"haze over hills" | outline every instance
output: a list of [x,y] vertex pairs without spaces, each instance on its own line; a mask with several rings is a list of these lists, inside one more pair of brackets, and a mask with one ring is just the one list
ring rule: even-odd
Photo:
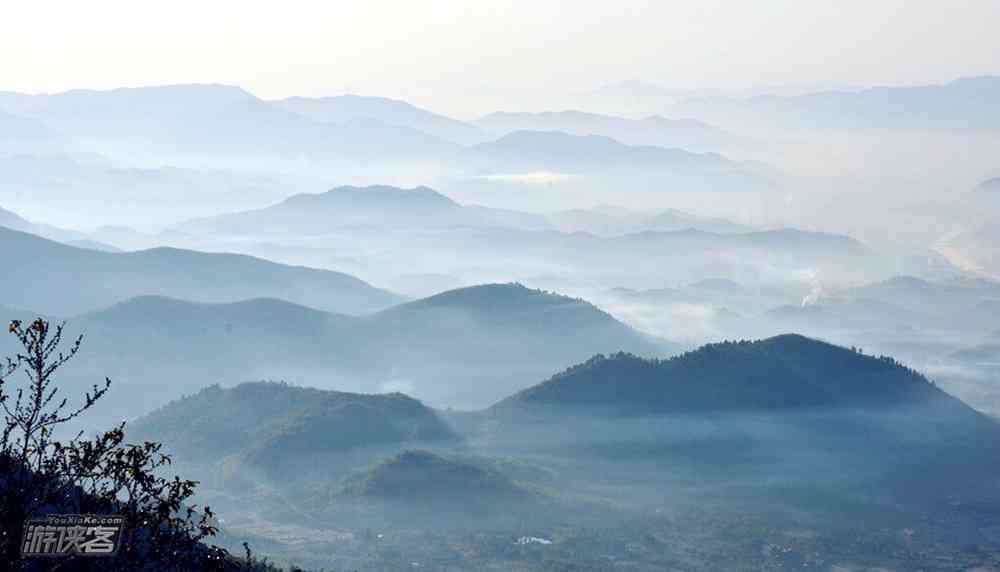
[[16,213],[0,207],[0,227],[35,235],[72,246],[88,249],[111,252],[118,252],[122,250],[112,245],[96,240],[86,233],[61,228],[46,224],[30,222]]
[[[414,291],[414,279],[402,273],[415,259],[421,261],[422,273],[450,277],[453,284],[470,284],[495,281],[497,276],[509,276],[552,289],[578,291],[581,284],[601,290],[616,287],[650,289],[708,278],[725,278],[753,285],[769,282],[806,281],[807,276],[816,276],[831,286],[887,277],[885,255],[847,236],[789,229],[759,231],[723,220],[670,211],[608,216],[600,212],[575,211],[551,213],[543,217],[516,212],[443,205],[432,215],[415,216],[386,206],[383,218],[348,204],[325,216],[327,204],[338,205],[338,191],[302,198],[316,205],[311,213],[288,204],[269,209],[195,222],[179,228],[192,231],[190,247],[235,250],[292,264],[341,269],[402,291]],[[294,236],[295,224],[301,224],[303,234]],[[302,239],[324,233],[322,241]],[[551,226],[565,231],[545,230],[551,220]],[[357,223],[345,228],[344,221]]]
[[406,450],[373,466],[366,472],[349,479],[343,486],[346,493],[368,497],[406,500],[410,502],[434,504],[439,505],[442,500],[462,510],[474,510],[485,499],[491,507],[498,497],[511,501],[528,496],[527,492],[519,489],[511,480],[501,473],[488,470],[473,464],[447,458],[422,450]]
[[0,112],[0,143],[4,144],[21,143],[49,139],[53,134],[39,121],[22,117],[8,113]]
[[[77,3],[7,2],[0,11],[0,145],[0,317],[10,327],[0,339],[0,570],[109,572],[198,569],[205,557],[230,572],[368,571],[373,572],[1000,572],[1000,50],[1000,2],[747,3],[635,2],[372,3],[364,2]],[[26,548],[84,553],[102,543],[51,546],[33,520],[55,512],[125,516],[116,558],[27,558]]]
[[363,96],[349,94],[337,96],[315,98],[293,97],[280,100],[273,103],[284,109],[326,123],[344,123],[361,118],[373,119],[386,123],[411,128],[439,138],[461,144],[468,144],[482,141],[487,136],[475,125],[457,120],[419,108],[405,101],[380,97]]
[[[992,276],[991,172],[976,162],[996,128],[978,97],[995,91],[995,80],[980,78],[941,86],[690,100],[675,107],[683,113],[631,119],[576,111],[493,113],[467,123],[396,100],[355,96],[266,100],[229,85],[189,85],[32,95],[0,93],[0,122],[14,142],[0,148],[0,193],[8,210],[0,210],[0,247],[11,271],[0,287],[8,317],[30,318],[21,307],[70,318],[67,335],[85,334],[84,349],[65,381],[76,389],[110,376],[115,390],[88,422],[98,426],[163,408],[136,423],[140,436],[175,446],[179,464],[207,484],[206,497],[233,515],[232,530],[277,541],[268,548],[346,569],[411,567],[533,569],[545,561],[603,570],[611,559],[649,570],[700,568],[666,548],[702,529],[699,550],[730,554],[744,567],[774,561],[764,546],[817,537],[812,555],[843,546],[843,514],[880,524],[867,534],[900,555],[904,541],[880,533],[928,522],[988,547],[979,522],[954,507],[993,502],[1000,441],[995,423],[938,388],[995,413],[996,327],[1000,297]],[[870,194],[861,177],[817,181],[796,152],[826,170],[851,153],[913,184]],[[953,205],[935,194],[918,130],[936,133],[949,189],[978,187]],[[743,123],[798,130],[751,146],[729,134]],[[881,218],[878,200],[895,207],[884,232],[907,231],[899,239],[866,232],[861,218]],[[891,354],[932,375],[937,385],[892,358],[874,358],[802,335]],[[762,337],[797,331],[755,342],[710,344],[672,359],[677,349],[733,336]],[[753,542],[733,549],[719,519]],[[901,139],[921,149],[881,162]],[[285,379],[317,389],[262,383],[238,384],[257,379]],[[354,276],[420,297],[411,302]],[[873,558],[869,568],[919,569]],[[522,286],[510,280],[584,297],[597,303]],[[664,94],[625,85],[648,102]],[[110,224],[90,234],[63,230]]]
[[[547,131],[513,132],[494,142],[482,128],[428,112],[401,101],[354,96],[266,101],[238,87],[214,84],[189,84],[103,90],[77,90],[45,95],[0,92],[0,110],[59,134],[61,145],[53,148],[14,147],[0,159],[0,190],[9,205],[34,215],[42,210],[58,213],[58,225],[74,213],[86,213],[88,222],[158,228],[183,220],[226,211],[226,206],[251,209],[335,178],[358,185],[385,182],[409,186],[432,184],[467,202],[508,210],[530,204],[552,210],[553,198],[544,193],[510,193],[535,171],[573,178],[555,183],[559,191],[609,201],[611,188],[632,187],[644,193],[774,189],[779,178],[778,172],[708,153],[697,153],[702,126],[654,117],[638,122],[641,130],[676,132],[673,149],[649,146],[629,146],[608,138]],[[598,125],[635,127],[630,119],[585,115],[583,119]],[[80,197],[90,192],[110,202],[107,209],[93,209]],[[45,190],[27,197],[26,189]],[[661,197],[655,203],[664,208],[668,201]],[[78,220],[67,226],[84,226]]]
[[555,376],[548,381],[523,391],[498,404],[498,408],[539,405],[559,407],[585,407],[632,415],[726,411],[759,411],[838,406],[890,406],[941,398],[946,395],[920,375],[890,360],[863,356],[856,352],[796,335],[787,335],[756,342],[725,343],[709,345],[667,360],[648,360],[625,354],[617,354],[610,357],[599,356]]
[[271,234],[298,235],[326,234],[336,229],[382,229],[394,231],[419,228],[457,228],[491,226],[509,226],[517,228],[542,229],[550,227],[543,216],[489,208],[464,206],[427,187],[404,189],[388,186],[371,186],[365,187],[341,186],[321,194],[299,194],[264,209],[235,213],[184,223],[175,227],[182,232],[206,234],[251,236]]
[[[493,206],[534,210],[559,210],[569,204],[590,205],[614,203],[623,206],[647,205],[652,208],[693,208],[710,197],[742,192],[768,194],[781,188],[784,180],[780,174],[759,164],[732,160],[715,152],[694,152],[681,148],[627,145],[604,135],[575,135],[558,131],[514,131],[495,140],[464,148],[455,156],[452,169],[444,183],[451,194],[467,201]],[[629,189],[627,198],[615,190]]]
[[495,112],[484,116],[475,122],[481,128],[497,135],[504,135],[519,131],[558,131],[575,135],[600,135],[612,138],[628,145],[648,145],[701,150],[708,149],[717,149],[736,143],[735,138],[719,129],[699,121],[690,119],[671,119],[657,115],[634,119],[569,110],[567,111],[531,113],[523,112]]
[[6,209],[0,208],[0,227],[40,236],[61,242],[70,243],[87,239],[86,234],[58,228],[50,225],[34,223],[25,219],[16,213]]
[[329,233],[336,229],[397,231],[401,229],[423,229],[454,230],[494,227],[527,230],[557,230],[567,233],[584,232],[601,236],[612,236],[648,231],[664,231],[697,230],[726,234],[752,231],[753,227],[714,217],[703,217],[673,209],[649,213],[612,208],[575,209],[542,214],[460,204],[427,186],[408,189],[382,185],[364,187],[342,186],[323,193],[295,195],[266,208],[227,214],[184,222],[173,227],[177,231],[205,236],[234,236],[250,237],[276,234],[304,236]]
[[247,468],[271,472],[275,477],[288,478],[289,474],[274,471],[283,464],[286,471],[291,464],[315,465],[322,454],[337,454],[359,449],[453,441],[459,437],[435,413],[418,401],[401,394],[367,395],[321,390],[275,383],[255,382],[224,389],[215,384],[186,397],[173,401],[142,418],[134,427],[137,435],[164,440],[186,462],[215,462],[228,457]]
[[463,163],[473,170],[504,173],[515,173],[547,171],[557,171],[576,172],[580,171],[641,169],[645,170],[724,169],[734,169],[738,166],[721,155],[713,153],[696,153],[653,146],[632,146],[623,144],[609,137],[597,135],[574,135],[556,131],[540,131],[518,130],[505,135],[494,141],[471,146],[460,153]]
[[[264,296],[277,297],[323,309],[364,314],[400,302],[398,296],[342,273],[282,265],[243,255],[206,253],[168,248],[161,248],[125,253],[102,252],[68,246],[22,232],[0,228],[0,249],[10,270],[0,281],[0,294],[12,307],[44,308],[53,315],[69,316],[107,306],[133,296],[155,294],[208,302],[223,302]],[[23,288],[23,276],[44,275],[46,279],[30,288]]]
[[763,95],[747,98],[712,97],[691,99],[679,104],[676,109],[698,117],[733,117],[760,122],[770,122],[784,127],[805,128],[873,128],[994,130],[1000,128],[1000,114],[993,103],[1000,95],[1000,77],[985,76],[958,79],[944,84],[896,87],[876,87],[855,91],[826,91],[794,96]]
[[964,270],[995,280],[1000,279],[1000,232],[995,224],[988,222],[971,229],[955,234],[941,244],[937,245],[938,250],[950,256]]
[[[84,229],[110,225],[136,227],[150,232],[157,231],[167,224],[210,214],[254,207],[274,201],[297,191],[315,188],[323,183],[309,174],[279,174],[230,170],[219,166],[186,168],[164,165],[137,167],[112,160],[104,156],[78,152],[29,153],[23,148],[12,154],[0,156],[0,194],[6,207],[51,224]],[[101,208],[95,208],[94,196],[101,199]]]
[[547,374],[598,352],[625,350],[652,356],[671,354],[675,346],[632,329],[586,302],[513,285],[496,284],[455,290],[362,317],[332,314],[274,299],[258,299],[226,304],[196,303],[154,296],[139,297],[69,320],[69,333],[84,333],[86,350],[81,356],[73,379],[107,375],[116,381],[116,394],[99,413],[114,417],[116,403],[129,402],[134,415],[211,383],[234,384],[253,379],[282,379],[319,387],[368,392],[403,390],[436,405],[480,407]]
[[748,232],[755,228],[720,218],[699,216],[673,209],[652,213],[631,211],[627,209],[610,207],[596,207],[589,209],[573,209],[554,212],[547,215],[559,231],[571,233],[584,232],[601,236],[613,236],[648,231],[676,231],[692,229],[723,234],[728,233]]
[[[784,507],[763,520],[783,530],[801,523],[801,510],[818,519],[808,530],[833,543],[823,550],[837,551],[843,533],[835,516],[847,506],[853,514],[874,503],[865,516],[895,530],[954,498],[960,485],[962,504],[991,503],[998,493],[992,479],[1000,446],[1000,426],[938,389],[921,375],[886,357],[877,358],[796,335],[786,335],[760,341],[712,344],[668,360],[647,360],[626,354],[594,357],[480,412],[438,415],[403,395],[366,396],[257,383],[226,389],[211,387],[167,406],[136,423],[144,433],[166,434],[178,450],[177,460],[214,487],[213,502],[222,502],[236,529],[259,530],[261,520],[363,530],[367,526],[397,536],[420,520],[455,542],[453,529],[489,522],[506,546],[520,536],[545,547],[605,538],[631,523],[638,530],[665,526],[653,515],[669,508],[685,529],[715,530],[690,513],[689,502],[710,520],[734,512],[753,519],[766,506]],[[249,488],[256,491],[253,517],[225,492]],[[283,443],[284,434],[301,437],[265,455],[254,454],[261,444]],[[493,517],[450,516],[438,522],[433,515],[452,514],[452,507]],[[322,541],[308,538],[297,550],[322,551]],[[432,536],[420,537],[424,546],[441,542]],[[727,542],[711,532],[703,542]],[[344,558],[358,548],[344,543]],[[576,561],[590,553],[577,547]],[[756,546],[742,560],[761,554]],[[636,547],[648,541],[632,535]],[[580,529],[597,527],[593,537]]]
[[154,152],[180,161],[194,162],[198,153],[210,153],[221,161],[242,157],[267,157],[268,161],[299,156],[386,159],[428,157],[453,151],[453,144],[408,127],[389,124],[367,117],[357,117],[338,125],[319,122],[262,100],[237,87],[212,84],[193,84],[107,90],[74,90],[50,95],[0,94],[0,109],[35,119],[74,138],[94,143],[101,148],[124,159]]
[[[715,343],[666,360],[648,360],[625,354],[597,356],[499,402],[488,411],[470,433],[503,449],[562,451],[558,455],[573,457],[593,455],[626,463],[674,466],[681,474],[690,469],[690,478],[730,480],[718,475],[723,466],[738,481],[755,481],[756,468],[768,467],[763,474],[782,474],[786,484],[748,485],[765,496],[775,494],[771,486],[808,489],[799,501],[821,512],[827,495],[875,494],[877,498],[894,497],[910,510],[954,493],[953,484],[962,481],[970,497],[993,498],[1000,492],[986,476],[996,470],[995,452],[1000,451],[1000,424],[938,388],[922,375],[886,356],[875,357],[798,335],[783,335],[763,340]],[[919,466],[920,477],[911,474]],[[547,436],[532,440],[531,434]]]

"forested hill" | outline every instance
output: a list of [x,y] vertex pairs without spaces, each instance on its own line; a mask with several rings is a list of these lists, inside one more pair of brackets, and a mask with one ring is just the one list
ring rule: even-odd
[[155,411],[137,422],[134,428],[136,434],[156,438],[165,443],[182,458],[189,460],[216,460],[227,455],[236,454],[273,463],[297,454],[308,455],[374,445],[423,442],[455,439],[456,435],[434,412],[415,399],[401,394],[368,395],[297,387],[281,383],[255,382],[241,384],[232,388],[210,386],[195,394],[175,401]]
[[531,405],[590,406],[637,414],[749,410],[776,410],[823,406],[896,404],[933,399],[952,399],[920,374],[886,357],[874,357],[798,335],[783,335],[759,341],[717,343],[665,360],[645,359],[626,353],[600,355],[554,376],[549,380],[518,393],[496,405],[495,410]]

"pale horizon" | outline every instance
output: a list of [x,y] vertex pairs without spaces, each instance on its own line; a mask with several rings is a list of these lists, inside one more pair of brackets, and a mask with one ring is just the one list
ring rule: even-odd
[[450,2],[421,7],[381,2],[347,6],[257,1],[215,3],[205,7],[191,1],[158,5],[105,2],[68,7],[49,2],[6,4],[0,11],[6,29],[0,36],[1,90],[28,93],[192,83],[235,84],[266,100],[298,95],[312,97],[349,93],[402,99],[439,112],[468,118],[495,109],[549,109],[570,107],[576,99],[604,85],[636,80],[681,93],[717,92],[740,93],[763,86],[844,86],[853,87],[937,84],[964,77],[1000,74],[995,54],[1000,53],[1000,38],[988,28],[1000,15],[1000,5],[983,0],[949,7],[898,2],[838,3],[835,7],[780,1],[751,6],[738,3],[636,2],[583,6],[549,2],[518,3],[502,9],[490,5]]

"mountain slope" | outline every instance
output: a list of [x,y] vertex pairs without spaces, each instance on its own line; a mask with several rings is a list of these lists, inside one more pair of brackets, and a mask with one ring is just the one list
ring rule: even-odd
[[356,187],[345,185],[320,194],[298,194],[266,208],[194,220],[176,227],[183,232],[207,232],[239,234],[294,233],[298,235],[328,232],[332,228],[338,228],[377,223],[391,224],[410,217],[417,218],[451,211],[459,207],[456,203],[426,187],[407,189],[384,186]]
[[621,235],[646,231],[655,231],[668,232],[692,229],[723,234],[749,232],[754,228],[724,219],[694,215],[674,209],[669,209],[655,213],[643,213],[610,207],[599,207],[588,209],[574,209],[558,211],[547,216],[561,232],[585,232],[601,236]]
[[369,395],[319,390],[276,383],[256,382],[223,389],[216,385],[170,403],[146,416],[132,426],[136,434],[162,440],[187,461],[213,461],[231,455],[240,455],[252,465],[276,469],[294,457],[380,445],[454,440],[456,436],[434,412],[417,401],[402,394]]
[[[458,289],[394,307],[373,316],[372,320],[389,340],[397,340],[404,346],[410,343],[412,334],[418,331],[426,343],[441,343],[444,347],[461,339],[464,355],[476,348],[475,353],[488,360],[491,354],[502,360],[497,353],[506,347],[519,346],[524,361],[577,353],[584,347],[626,345],[640,348],[641,353],[656,353],[657,343],[643,336],[586,301],[548,292],[530,289],[516,284],[491,284]],[[519,338],[529,335],[551,337],[551,341],[541,346],[525,344]]]
[[[32,222],[11,211],[0,208],[0,226],[13,230],[32,234],[67,244],[71,244],[75,242],[84,243],[89,240],[84,233],[64,229],[44,224]],[[96,244],[91,244],[90,247],[96,246]]]
[[453,144],[411,128],[360,117],[335,125],[316,121],[257,98],[241,88],[215,84],[192,84],[101,90],[75,90],[49,95],[8,94],[0,99],[0,108],[34,119],[71,137],[106,142],[128,143],[135,149],[164,153],[185,158],[207,154],[230,158],[245,156],[288,159],[302,157],[387,159],[430,157],[453,152],[457,147]]
[[732,115],[785,126],[800,127],[872,128],[991,129],[1000,128],[1000,113],[992,102],[1000,98],[1000,77],[986,76],[959,79],[942,85],[895,87],[878,87],[852,92],[829,91],[796,96],[759,96],[743,99],[721,97],[693,99],[678,106],[684,113],[699,116]]
[[755,342],[713,344],[667,360],[648,360],[625,354],[597,357],[563,372],[498,404],[499,409],[521,405],[580,406],[603,408],[635,414],[664,413],[693,413],[715,411],[760,411],[838,406],[893,405],[946,397],[943,393],[920,375],[888,358],[876,358],[797,335],[786,335]]
[[[398,297],[346,274],[278,264],[247,256],[230,254],[213,254],[169,248],[161,248],[125,253],[112,253],[72,247],[21,232],[0,228],[0,252],[6,261],[8,270],[0,279],[0,294],[11,306],[42,308],[54,315],[73,315],[109,305],[130,297],[153,294],[209,302],[224,302],[259,297],[276,297],[326,310],[362,313],[380,309],[398,302]],[[24,287],[27,276],[44,276],[45,280],[32,280],[30,289]]]
[[516,498],[526,494],[504,475],[472,464],[447,458],[422,450],[407,450],[379,463],[363,473],[351,478],[343,485],[346,492],[369,497],[399,499],[417,503],[430,501],[445,500],[461,503],[469,503],[488,495],[494,502],[498,498]]
[[549,225],[543,216],[489,208],[464,206],[427,187],[418,187],[410,189],[379,185],[363,187],[341,186],[321,194],[299,194],[266,208],[223,215],[190,221],[177,226],[177,230],[188,233],[252,236],[271,234],[282,234],[297,237],[314,234],[327,234],[337,230],[383,229],[396,232],[408,229],[444,229],[508,225],[520,228],[545,228]]
[[475,168],[504,173],[562,170],[571,172],[594,170],[625,170],[637,168],[666,170],[677,169],[722,169],[735,168],[736,164],[720,155],[712,153],[694,153],[678,149],[670,149],[652,146],[629,146],[608,137],[596,135],[573,135],[557,131],[516,131],[491,142],[484,143],[467,148],[459,154],[463,162]]
[[135,416],[212,382],[230,384],[256,379],[283,379],[313,386],[366,392],[402,390],[435,404],[475,407],[485,405],[546,375],[596,353],[625,350],[647,355],[666,355],[672,347],[635,331],[587,303],[514,285],[487,285],[454,291],[361,317],[329,313],[273,299],[259,299],[220,304],[197,303],[155,296],[138,297],[69,321],[69,334],[85,333],[84,349],[71,373],[75,379],[112,377],[118,389],[99,412],[109,416],[120,416],[122,403],[130,403],[129,414]]
[[272,102],[283,109],[326,123],[342,123],[361,118],[373,119],[389,124],[407,127],[447,140],[461,144],[466,144],[480,141],[484,134],[476,126],[419,108],[404,101],[378,97],[354,95],[337,96],[316,98],[293,97]]
[[566,111],[530,113],[522,112],[495,112],[478,119],[475,124],[499,136],[518,131],[558,131],[575,135],[599,135],[609,137],[630,145],[652,145],[664,147],[698,148],[717,147],[731,141],[731,137],[720,130],[697,120],[685,119],[671,119],[657,115],[634,119],[570,110]]

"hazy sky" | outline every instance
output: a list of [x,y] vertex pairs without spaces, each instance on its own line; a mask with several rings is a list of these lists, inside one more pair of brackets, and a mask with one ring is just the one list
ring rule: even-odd
[[832,82],[857,85],[941,82],[960,76],[1000,73],[999,1],[991,0],[938,1],[934,0],[742,1],[514,1],[269,1],[26,1],[0,0],[0,89],[32,92],[189,82],[236,83],[267,99],[293,94],[322,95],[349,92],[406,98],[439,110],[468,114],[504,106],[561,104],[606,83],[638,78],[674,89],[736,88],[757,85]]

